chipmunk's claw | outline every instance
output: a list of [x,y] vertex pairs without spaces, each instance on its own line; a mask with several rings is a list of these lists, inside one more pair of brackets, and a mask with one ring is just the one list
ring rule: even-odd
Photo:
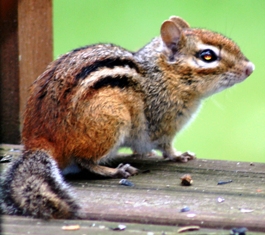
[[191,160],[197,159],[196,158],[196,157],[195,153],[194,153],[187,151],[188,152],[174,154],[172,157],[171,155],[169,156],[165,154],[164,155],[163,154],[164,158],[168,158],[173,161],[186,163],[187,162]]
[[176,160],[175,161],[181,162],[185,162],[184,163],[189,161],[192,160],[196,159],[196,155],[193,153],[188,151],[183,153],[179,156],[176,156]]

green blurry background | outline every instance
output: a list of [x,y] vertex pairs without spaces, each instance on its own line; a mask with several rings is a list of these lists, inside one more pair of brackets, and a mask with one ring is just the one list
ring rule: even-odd
[[265,81],[265,0],[126,0],[54,0],[54,58],[72,49],[89,44],[101,42],[109,42],[117,44],[130,50],[137,50],[143,46],[159,33],[161,23],[172,15],[182,16],[192,27],[201,27],[222,33],[231,38],[238,43],[244,53],[256,66],[256,70],[246,81],[207,99],[195,120],[186,129],[179,133],[175,141],[176,149],[183,151],[190,150],[196,153],[198,158],[213,159],[224,159],[229,160],[265,162]]

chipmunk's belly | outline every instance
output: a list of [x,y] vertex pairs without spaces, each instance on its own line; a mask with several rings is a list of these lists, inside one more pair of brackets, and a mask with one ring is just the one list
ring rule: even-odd
[[142,132],[139,132],[135,135],[131,135],[126,138],[122,146],[123,147],[128,147],[132,149],[133,151],[138,153],[139,154],[143,154],[148,153],[152,150],[157,148],[156,144],[151,141],[149,136],[147,132],[145,131],[140,131]]

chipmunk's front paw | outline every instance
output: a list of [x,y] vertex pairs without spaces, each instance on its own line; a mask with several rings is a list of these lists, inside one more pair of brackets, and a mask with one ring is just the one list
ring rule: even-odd
[[193,153],[188,151],[186,152],[185,152],[180,155],[175,157],[175,161],[182,162],[188,162],[188,161],[196,159],[196,157],[195,153]]
[[138,169],[133,167],[129,164],[119,164],[117,168],[116,167],[117,171],[116,177],[127,178],[130,176],[132,176],[138,173]]
[[196,155],[193,153],[188,151],[183,153],[178,152],[172,155],[164,154],[163,155],[164,158],[168,158],[173,161],[179,162],[183,162],[184,163],[189,161],[192,160],[196,159]]

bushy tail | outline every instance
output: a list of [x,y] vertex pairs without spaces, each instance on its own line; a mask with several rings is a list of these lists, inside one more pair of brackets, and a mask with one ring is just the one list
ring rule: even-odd
[[51,219],[52,218],[78,218],[79,207],[71,194],[70,188],[64,181],[56,162],[46,153],[43,151],[34,151],[32,152],[28,151],[11,163],[11,164],[1,177],[0,194],[0,204],[2,213],[13,215],[25,215],[37,218]]

